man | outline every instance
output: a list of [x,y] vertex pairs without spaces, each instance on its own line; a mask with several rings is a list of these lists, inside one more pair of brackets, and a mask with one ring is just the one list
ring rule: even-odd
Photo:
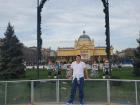
[[109,73],[109,61],[107,59],[104,61],[103,70],[105,74],[104,74],[106,79],[109,78],[110,78]]
[[50,59],[47,66],[48,74],[48,78],[51,78],[52,74],[52,69],[53,71],[52,66],[52,61]]
[[72,105],[73,103],[76,92],[77,86],[79,90],[79,99],[80,105],[84,105],[83,98],[84,98],[84,94],[83,90],[84,86],[84,76],[87,78],[88,78],[87,71],[86,71],[86,75],[84,75],[84,72],[86,69],[86,64],[85,63],[81,61],[81,56],[79,55],[76,56],[76,61],[72,62],[71,67],[72,71],[73,70],[72,74],[72,78],[73,80],[72,81],[71,94],[68,101],[67,100],[67,105]]
[[93,76],[97,77],[98,75],[98,68],[99,68],[97,63],[96,62],[95,60],[92,65],[91,76]]
[[60,78],[61,74],[61,62],[59,61],[57,61],[55,66],[56,72],[56,74],[54,74],[58,77],[56,78]]

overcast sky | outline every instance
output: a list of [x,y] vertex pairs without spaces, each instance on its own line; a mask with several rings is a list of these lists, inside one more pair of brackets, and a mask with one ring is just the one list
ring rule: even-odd
[[[105,46],[105,29],[104,24],[105,26],[104,20],[103,5],[101,0],[50,0],[45,3],[42,13],[42,30],[43,48],[51,47],[53,49],[57,49],[57,47],[74,47],[74,41],[81,35],[83,30],[85,30],[87,35],[89,35],[91,39],[95,39],[95,46]],[[136,40],[139,36],[140,26],[140,0],[109,0],[110,18],[110,26],[111,44],[115,50],[121,50],[127,48],[134,48],[138,46]],[[8,22],[9,22],[13,25],[15,29],[15,33],[20,41],[26,46],[30,47],[32,46],[36,46],[36,14],[37,0],[0,0],[0,38],[4,37],[4,33],[6,29]]]

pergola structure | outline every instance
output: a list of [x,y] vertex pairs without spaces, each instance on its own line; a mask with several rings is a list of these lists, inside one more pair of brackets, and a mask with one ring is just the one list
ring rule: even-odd
[[[38,80],[39,78],[39,66],[41,59],[41,51],[42,45],[41,30],[41,12],[44,5],[47,0],[40,0],[42,1],[37,0],[37,62],[38,76]],[[101,0],[103,4],[104,8],[103,11],[105,14],[105,25],[106,31],[105,29],[106,41],[106,52],[109,63],[109,73],[111,76],[111,68],[110,53],[110,33],[109,18],[109,4],[108,0]]]

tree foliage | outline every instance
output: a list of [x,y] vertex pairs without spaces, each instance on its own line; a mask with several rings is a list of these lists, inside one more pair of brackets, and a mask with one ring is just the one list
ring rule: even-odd
[[25,67],[23,63],[23,59],[22,46],[23,48],[22,42],[21,44],[15,34],[14,29],[14,28],[9,22],[5,33],[4,34],[5,37],[3,38],[1,43],[2,43],[1,47],[0,48],[0,79],[10,79],[19,78],[24,75],[25,71],[24,72]]
[[140,38],[138,39],[137,40],[137,41],[139,45],[136,49],[135,52],[134,66],[134,71],[133,71],[136,76],[140,76]]

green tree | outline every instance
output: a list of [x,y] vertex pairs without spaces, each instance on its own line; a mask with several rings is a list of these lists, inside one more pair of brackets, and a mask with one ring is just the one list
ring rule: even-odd
[[138,39],[137,40],[137,41],[139,45],[136,49],[135,52],[134,66],[134,71],[133,71],[136,76],[140,76],[140,38]]
[[23,63],[23,54],[22,52],[23,44],[19,42],[18,38],[16,36],[14,30],[14,28],[9,22],[5,33],[4,34],[5,37],[3,38],[1,43],[2,43],[1,47],[0,48],[0,56],[1,54],[0,59],[0,79],[10,79],[21,78],[19,77],[24,76],[25,72],[25,70],[24,72],[25,67]]

